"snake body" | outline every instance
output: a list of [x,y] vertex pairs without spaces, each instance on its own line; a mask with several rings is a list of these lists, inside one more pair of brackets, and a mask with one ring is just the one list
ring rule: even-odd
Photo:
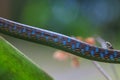
[[34,27],[27,25],[16,22],[6,19],[0,17],[0,32],[14,37],[30,41],[38,43],[49,46],[55,48],[68,52],[69,52],[77,56],[78,56],[88,59],[102,62],[115,63],[120,63],[120,51],[111,49],[106,49],[90,45],[82,41],[80,41],[76,39],[65,35],[50,31],[39,28]]

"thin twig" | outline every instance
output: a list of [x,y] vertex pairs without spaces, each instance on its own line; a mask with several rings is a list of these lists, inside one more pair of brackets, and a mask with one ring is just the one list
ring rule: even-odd
[[[112,80],[112,79],[108,74],[102,67],[103,66],[99,66],[101,65],[97,62],[95,61],[93,61],[93,63],[96,67],[107,80]],[[106,47],[107,48],[106,44],[104,40],[98,37],[97,40],[101,45],[104,49]]]
[[112,80],[112,78],[107,74],[109,73],[105,73],[107,72],[102,68],[98,62],[94,61],[93,62],[93,63],[96,67],[102,74],[107,80]]
[[[100,43],[103,48],[108,48],[105,40],[99,37],[97,37],[96,40]],[[117,73],[116,75],[117,72],[114,65],[112,64],[110,64],[110,66],[113,72],[114,75],[115,73],[115,76],[116,80],[119,80],[119,77]],[[114,48],[112,47],[111,45],[112,49]]]
[[101,47],[107,49],[106,41],[100,37],[97,37],[96,40],[99,44],[100,42]]

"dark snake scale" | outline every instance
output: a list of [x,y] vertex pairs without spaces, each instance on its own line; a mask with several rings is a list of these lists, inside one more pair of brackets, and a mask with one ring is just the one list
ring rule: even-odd
[[4,34],[5,34],[18,38],[34,42],[49,46],[68,52],[69,52],[75,55],[85,58],[92,60],[104,62],[115,63],[120,63],[120,51],[112,49],[107,49],[101,48],[87,44],[87,43],[77,40],[77,39],[54,32],[42,29],[30,26],[19,23],[9,20],[5,19],[0,17],[0,32]]

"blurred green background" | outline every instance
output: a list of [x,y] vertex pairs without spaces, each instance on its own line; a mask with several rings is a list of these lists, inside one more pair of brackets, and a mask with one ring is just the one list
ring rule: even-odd
[[[72,36],[80,36],[84,38],[97,35],[101,36],[104,39],[111,42],[114,46],[116,49],[120,49],[120,21],[120,0],[0,0],[0,17],[2,17],[26,24],[57,32],[67,35]],[[71,80],[75,79],[76,80],[80,80],[81,78],[82,77],[83,80],[92,80],[97,76],[98,76],[98,80],[104,80],[104,77],[100,77],[102,76],[99,72],[93,71],[95,72],[95,73],[88,75],[90,73],[93,72],[88,70],[92,67],[94,71],[94,66],[92,63],[87,60],[81,59],[83,63],[81,64],[83,68],[80,67],[80,70],[75,70],[70,68],[69,63],[67,62],[60,63],[56,61],[51,57],[53,52],[56,50],[51,48],[50,48],[36,44],[13,38],[3,35],[4,37],[19,49],[27,55],[34,61],[39,65],[43,67],[48,73],[55,77],[56,80]],[[104,64],[111,76],[115,77],[115,74],[112,73],[111,68],[107,68],[109,64],[100,63]],[[63,69],[63,73],[61,70],[59,73],[60,66],[62,66],[61,69]],[[80,78],[80,74],[83,74],[87,76],[82,76]],[[70,78],[71,75],[73,75],[73,78]],[[86,70],[89,73],[85,73]],[[64,76],[66,75],[64,74],[69,74],[69,75]],[[74,71],[74,75],[70,73],[73,73]],[[118,67],[114,68],[117,69],[117,68]],[[66,73],[64,71],[65,69]],[[44,53],[46,54],[41,54]],[[89,64],[84,64],[87,63]],[[84,67],[87,66],[86,68]]]

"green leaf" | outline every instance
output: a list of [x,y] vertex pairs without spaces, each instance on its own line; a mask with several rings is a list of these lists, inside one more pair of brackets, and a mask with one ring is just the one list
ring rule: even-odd
[[42,70],[38,68],[35,64],[18,50],[8,42],[4,39],[1,36],[0,39],[0,80],[53,80],[49,75]]

